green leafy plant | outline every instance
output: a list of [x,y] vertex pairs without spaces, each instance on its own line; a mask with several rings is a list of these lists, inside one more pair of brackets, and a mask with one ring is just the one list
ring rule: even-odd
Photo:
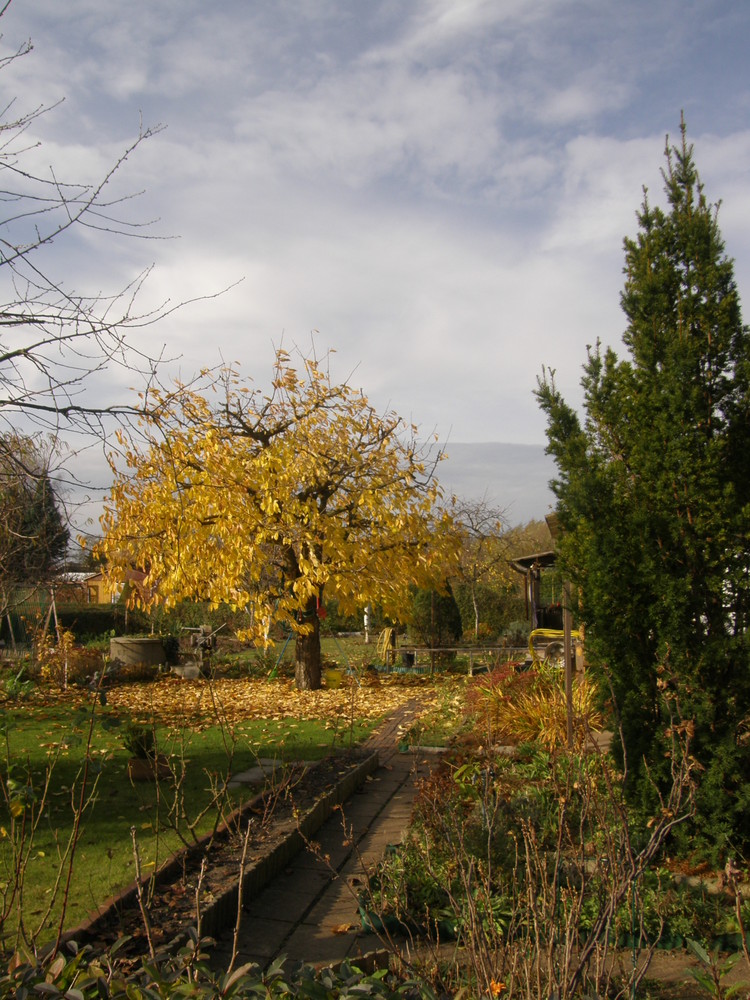
[[11,677],[5,680],[3,685],[6,695],[13,700],[18,701],[27,697],[36,686],[34,680],[28,677],[24,678],[26,667],[22,666],[18,673]]
[[153,759],[157,753],[155,732],[154,727],[136,723],[130,723],[124,729],[121,736],[122,744],[132,757],[139,759]]
[[741,993],[747,993],[749,986],[744,982],[738,982],[730,985],[725,982],[741,955],[737,953],[722,958],[717,949],[709,953],[701,943],[693,939],[688,939],[687,945],[700,962],[700,966],[696,969],[691,969],[691,975],[707,994],[715,1000],[729,1000]]
[[272,963],[265,971],[253,963],[217,972],[210,968],[206,948],[195,928],[189,928],[185,945],[175,954],[159,953],[132,967],[119,959],[128,939],[121,939],[107,952],[96,956],[89,946],[80,948],[72,941],[50,957],[35,957],[13,963],[0,971],[0,996],[27,997],[40,995],[81,1000],[98,1000],[102,997],[213,997],[279,1000],[286,997],[312,999],[370,997],[374,1000],[435,1000],[435,995],[428,982],[384,970],[368,973],[346,961],[338,967],[316,970],[307,965],[289,973],[280,961]]
[[274,646],[270,646],[265,648],[260,646],[255,649],[253,656],[251,673],[261,676],[267,676],[276,668],[278,658],[276,650]]

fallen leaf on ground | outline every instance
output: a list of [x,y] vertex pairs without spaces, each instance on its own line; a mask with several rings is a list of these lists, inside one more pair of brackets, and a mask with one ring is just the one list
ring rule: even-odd
[[148,685],[123,685],[110,688],[110,705],[115,709],[126,709],[136,714],[147,709],[149,718],[165,722],[185,724],[189,722],[210,725],[219,718],[227,724],[246,720],[324,720],[338,719],[342,725],[352,721],[371,722],[391,713],[418,696],[420,713],[426,711],[437,701],[441,683],[408,685],[383,683],[374,688],[364,683],[358,688],[353,702],[350,692],[339,689],[323,689],[316,691],[298,691],[291,680],[272,681],[245,679],[186,680],[168,676]]

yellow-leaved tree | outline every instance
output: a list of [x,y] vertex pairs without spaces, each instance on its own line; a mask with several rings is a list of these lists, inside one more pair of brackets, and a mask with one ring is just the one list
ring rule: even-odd
[[113,459],[115,479],[102,521],[105,536],[98,549],[114,582],[123,582],[127,570],[136,566],[148,575],[134,601],[170,606],[189,598],[248,610],[247,638],[265,644],[273,623],[284,623],[296,632],[296,682],[303,689],[321,686],[319,612],[324,594],[336,599],[345,614],[376,603],[396,620],[409,611],[408,585],[426,586],[446,577],[456,544],[445,513],[439,511],[440,489],[433,475],[435,462],[427,463],[415,442],[416,429],[391,412],[379,416],[360,390],[332,382],[329,369],[314,357],[300,357],[296,368],[286,351],[277,351],[271,392],[246,388],[235,368],[204,374],[202,385],[152,392],[140,438],[120,436],[125,465]]

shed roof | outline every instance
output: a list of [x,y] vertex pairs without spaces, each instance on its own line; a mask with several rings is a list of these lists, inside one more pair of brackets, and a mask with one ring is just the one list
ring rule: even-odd
[[525,574],[530,570],[534,568],[549,568],[555,565],[556,559],[556,553],[553,551],[545,551],[524,556],[511,560],[511,566],[520,573]]

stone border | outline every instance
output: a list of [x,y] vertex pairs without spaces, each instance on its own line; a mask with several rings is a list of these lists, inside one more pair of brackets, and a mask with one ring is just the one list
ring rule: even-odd
[[[342,804],[379,767],[379,756],[375,752],[345,775],[335,786],[317,800],[308,812],[291,820],[286,835],[269,853],[247,866],[243,880],[243,896],[257,894],[271,882],[273,878],[287,867],[290,860],[306,847],[308,841],[331,815],[335,807]],[[239,885],[236,884],[203,906],[201,912],[201,927],[204,934],[212,937],[236,921]]]
[[[307,842],[330,816],[335,808],[351,796],[379,766],[379,756],[376,751],[350,770],[303,814],[287,821],[288,828],[282,838],[270,851],[246,866],[243,879],[243,895],[260,892],[305,846]],[[206,834],[195,843],[174,853],[153,876],[142,876],[139,887],[145,889],[153,877],[158,886],[167,884],[181,873],[185,861],[205,853],[210,843],[225,839],[247,813],[252,812],[263,800],[265,793],[261,792],[235,811],[213,834]],[[62,941],[86,942],[116,921],[116,915],[120,910],[137,905],[139,884],[136,880],[109,898],[75,927],[65,932]],[[204,903],[201,912],[202,933],[211,937],[235,922],[239,885],[235,884],[220,895]]]

